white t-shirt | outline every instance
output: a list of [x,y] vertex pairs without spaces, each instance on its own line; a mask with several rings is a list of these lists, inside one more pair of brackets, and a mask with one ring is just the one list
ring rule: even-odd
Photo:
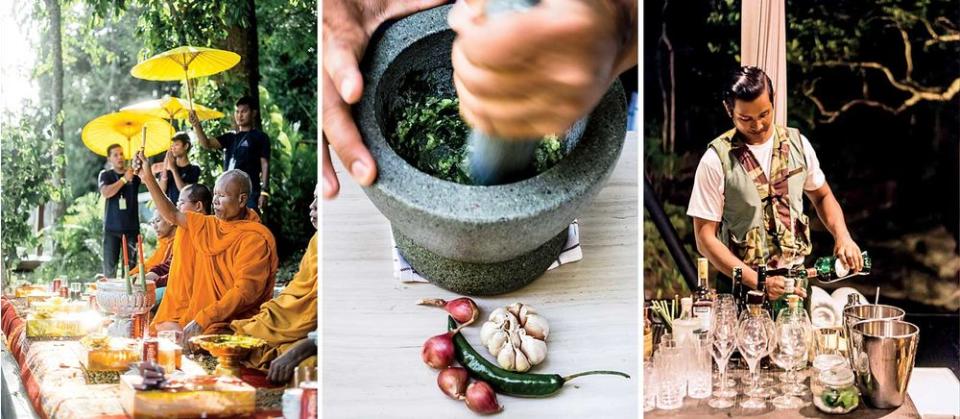
[[[711,147],[703,154],[696,171],[693,188],[686,215],[712,221],[721,222],[724,204],[724,175],[722,163],[716,151]],[[804,190],[809,191],[816,190],[825,184],[825,176],[820,167],[819,161],[813,148],[807,138],[801,135],[802,144],[807,167]],[[760,164],[765,175],[770,179],[770,175],[773,153],[773,133],[767,140],[758,145],[746,145]]]

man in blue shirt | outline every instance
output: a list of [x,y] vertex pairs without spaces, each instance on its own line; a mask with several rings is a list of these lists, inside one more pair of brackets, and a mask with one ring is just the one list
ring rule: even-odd
[[270,154],[270,147],[269,138],[261,131],[255,128],[254,119],[257,114],[252,98],[246,96],[239,99],[236,103],[234,118],[237,127],[237,131],[227,133],[212,139],[207,137],[195,112],[190,112],[190,122],[201,146],[211,149],[223,149],[224,153],[223,171],[239,169],[245,172],[250,178],[252,182],[252,189],[247,202],[247,207],[261,210],[265,204],[269,195],[266,191],[268,187],[268,173]]
[[108,277],[116,277],[117,263],[121,256],[122,236],[126,235],[130,267],[134,266],[136,258],[136,243],[139,232],[139,218],[137,196],[141,180],[131,169],[125,167],[125,161],[122,147],[118,144],[113,144],[107,148],[108,160],[112,168],[100,172],[98,179],[98,185],[100,193],[106,200],[104,215],[103,256],[103,274]]

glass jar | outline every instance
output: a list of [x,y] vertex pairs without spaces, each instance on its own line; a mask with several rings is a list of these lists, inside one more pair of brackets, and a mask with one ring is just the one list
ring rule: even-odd
[[819,384],[816,390],[812,389],[814,405],[822,412],[830,414],[847,414],[858,407],[860,399],[860,393],[854,383],[854,375],[851,369],[843,364],[820,372],[818,376]]
[[810,385],[811,393],[816,394],[822,393],[823,389],[823,386],[820,380],[820,373],[839,367],[845,367],[848,365],[846,360],[842,355],[836,354],[820,354],[814,357],[812,364],[813,370],[811,374]]

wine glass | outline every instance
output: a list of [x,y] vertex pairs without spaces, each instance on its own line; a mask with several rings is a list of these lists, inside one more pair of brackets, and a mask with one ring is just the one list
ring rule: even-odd
[[[788,383],[783,386],[785,394],[775,397],[772,401],[775,407],[782,409],[798,409],[806,404],[799,398],[794,396],[793,393],[804,390],[802,386],[794,382],[794,370],[807,363],[809,349],[807,332],[801,323],[792,319],[781,319],[777,323],[777,338],[770,355],[776,365],[786,370],[785,378]],[[796,387],[800,387],[799,391]]]
[[728,388],[727,382],[726,369],[729,359],[735,348],[736,344],[737,329],[736,317],[731,313],[722,309],[717,312],[713,333],[713,342],[711,355],[716,363],[719,371],[719,375],[720,389],[714,393],[715,398],[709,400],[708,405],[714,408],[722,409],[732,407],[734,403],[732,399],[738,394],[735,390]]
[[[757,396],[767,398],[777,395],[774,390],[777,381],[770,375],[773,373],[765,370],[767,369],[761,368],[759,379],[760,385]],[[775,341],[778,336],[776,323],[773,319],[770,312],[766,310],[761,310],[761,316],[763,317],[767,332],[767,335],[770,340],[768,343],[767,350],[761,358],[770,356],[772,350],[775,346]],[[768,374],[763,373],[768,372]]]
[[762,310],[755,306],[753,312],[747,315],[739,324],[737,330],[737,346],[742,356],[747,363],[750,371],[751,381],[751,389],[746,392],[749,398],[740,402],[741,407],[752,409],[760,409],[766,406],[764,399],[756,397],[761,393],[759,389],[759,375],[757,368],[760,359],[767,354],[770,337],[765,319],[761,314]]

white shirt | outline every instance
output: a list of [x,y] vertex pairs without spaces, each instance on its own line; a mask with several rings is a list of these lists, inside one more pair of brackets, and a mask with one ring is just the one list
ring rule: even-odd
[[[721,222],[724,204],[724,175],[722,163],[716,151],[711,146],[702,157],[696,171],[693,188],[686,215],[716,222]],[[807,167],[806,177],[804,183],[804,191],[816,190],[826,183],[824,174],[820,167],[819,161],[813,148],[807,138],[801,135],[802,145]],[[769,180],[773,155],[773,132],[768,139],[759,145],[746,145],[760,164],[765,175]]]

